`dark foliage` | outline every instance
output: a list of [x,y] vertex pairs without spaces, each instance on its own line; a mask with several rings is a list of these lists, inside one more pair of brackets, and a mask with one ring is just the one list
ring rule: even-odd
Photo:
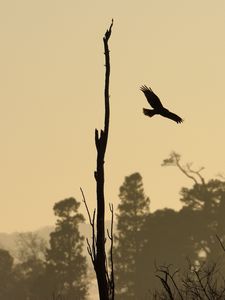
[[119,212],[117,216],[117,230],[118,232],[115,238],[115,243],[116,243],[114,251],[117,299],[134,299],[137,293],[139,281],[137,277],[138,273],[137,257],[138,257],[143,249],[145,242],[141,235],[146,220],[145,219],[149,213],[149,198],[145,196],[143,188],[142,178],[139,173],[135,173],[126,177],[123,184],[120,188],[120,193],[119,195],[121,202],[118,207]]
[[143,203],[147,204],[146,198],[138,196],[140,189],[143,196],[144,194],[142,185],[134,184],[135,180],[130,180],[136,176],[132,175],[130,177],[126,177],[124,185],[120,188],[120,194],[121,202],[119,206],[118,223],[118,233],[116,240],[115,256],[118,299],[138,299],[145,299],[149,294],[149,289],[152,296],[155,289],[161,290],[161,282],[155,275],[155,271],[159,269],[159,266],[166,266],[171,265],[175,268],[179,269],[179,274],[183,274],[187,268],[187,259],[193,262],[193,266],[198,266],[202,264],[206,261],[212,265],[218,262],[221,272],[225,270],[225,264],[223,255],[216,235],[218,234],[222,244],[225,238],[224,234],[225,228],[224,210],[225,202],[224,192],[225,190],[225,182],[215,179],[207,181],[201,180],[188,189],[184,187],[181,191],[181,200],[184,204],[183,208],[179,211],[175,211],[171,209],[158,210],[153,213],[139,213],[138,218],[136,212],[144,207]]
[[18,235],[16,256],[17,263],[13,265],[13,257],[5,250],[0,249],[0,299],[9,300],[49,300],[53,299],[61,300],[86,299],[89,279],[88,281],[86,259],[82,252],[84,239],[79,232],[79,224],[84,221],[84,217],[77,212],[80,205],[74,198],[70,198],[57,202],[54,206],[55,215],[58,217],[55,229],[51,234],[50,241],[50,248],[47,249],[46,243],[36,234],[31,232],[27,233],[22,233]]
[[7,299],[11,300],[13,295],[12,294],[12,289],[15,283],[13,271],[13,258],[8,251],[4,250],[5,249],[0,249],[0,299]]
[[51,293],[61,294],[69,298],[78,298],[85,299],[87,292],[87,269],[86,258],[82,253],[84,237],[81,236],[79,232],[79,224],[84,221],[83,215],[79,214],[78,210],[80,203],[73,198],[69,198],[58,202],[54,206],[54,210],[55,214],[58,218],[56,224],[55,231],[50,234],[50,247],[47,251],[46,259],[47,263],[46,272],[50,280],[49,285],[52,289]]

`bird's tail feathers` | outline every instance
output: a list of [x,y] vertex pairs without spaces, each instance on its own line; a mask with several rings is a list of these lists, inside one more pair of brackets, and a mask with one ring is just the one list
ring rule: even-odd
[[149,109],[143,108],[143,113],[147,116],[151,117],[155,115],[155,110],[151,110]]

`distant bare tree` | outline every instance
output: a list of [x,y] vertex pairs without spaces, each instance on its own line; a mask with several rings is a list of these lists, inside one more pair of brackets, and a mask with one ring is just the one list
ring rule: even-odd
[[19,233],[17,237],[16,242],[17,246],[15,255],[20,262],[24,262],[28,260],[37,260],[44,261],[45,259],[46,250],[47,246],[47,242],[40,236],[37,233],[33,232],[28,232],[24,233]]
[[170,155],[169,158],[163,160],[162,166],[177,166],[179,170],[189,178],[194,181],[195,184],[200,184],[204,185],[205,183],[205,181],[202,175],[201,176],[201,171],[204,170],[204,167],[200,167],[199,169],[195,170],[192,167],[192,163],[186,163],[185,165],[181,165],[180,161],[181,159],[181,155],[173,151]]

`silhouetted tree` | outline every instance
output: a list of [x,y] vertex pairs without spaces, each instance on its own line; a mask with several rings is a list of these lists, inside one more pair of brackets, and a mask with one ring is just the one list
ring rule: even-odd
[[148,290],[154,291],[155,289],[160,288],[160,284],[158,280],[155,276],[155,272],[158,266],[171,265],[183,271],[186,267],[186,261],[188,256],[193,261],[197,260],[198,254],[195,248],[195,244],[193,241],[193,236],[195,229],[193,225],[190,221],[192,216],[183,211],[175,211],[172,209],[165,209],[161,210],[158,210],[150,214],[147,218],[141,234],[142,239],[146,240],[144,247],[137,259],[138,265],[139,267],[137,277],[137,285],[139,289],[139,295],[145,295]]
[[[138,193],[133,192],[136,188],[137,173],[127,177],[124,184],[120,189],[121,204],[119,205],[118,224],[118,233],[116,237],[115,259],[116,279],[116,285],[118,292],[118,299],[152,299],[154,289],[159,288],[153,299],[194,299],[192,292],[198,289],[197,295],[202,299],[213,299],[214,295],[222,296],[222,300],[224,295],[223,290],[225,283],[222,276],[218,276],[215,265],[219,266],[220,272],[224,272],[225,266],[224,257],[219,245],[225,241],[225,221],[224,217],[225,205],[225,182],[217,179],[205,180],[201,173],[203,168],[194,170],[191,164],[181,165],[181,155],[173,152],[168,160],[164,160],[164,165],[175,165],[189,178],[193,181],[193,187],[181,189],[181,201],[184,205],[178,212],[168,208],[150,213],[146,209],[141,218],[135,218],[139,202],[135,200]],[[206,284],[207,280],[209,285],[204,291],[200,284]],[[192,265],[187,271],[187,261],[191,261]],[[160,281],[163,285],[165,291],[161,292]],[[170,273],[171,265],[175,271]],[[157,270],[158,279],[154,276]],[[188,283],[192,288],[188,291]],[[210,298],[205,297],[207,292]]]
[[142,251],[146,240],[142,238],[142,234],[141,233],[147,217],[149,213],[149,198],[145,196],[141,174],[135,173],[126,177],[123,184],[120,188],[119,196],[121,201],[118,206],[117,223],[117,234],[115,238],[115,248],[114,252],[116,277],[116,281],[117,299],[137,299],[133,297],[138,297],[137,292],[139,289],[137,285],[137,277],[138,271],[137,258]]
[[104,171],[105,154],[107,145],[108,138],[109,124],[110,113],[109,92],[110,65],[110,60],[108,44],[109,39],[111,35],[111,31],[113,24],[113,19],[109,29],[107,30],[103,38],[105,59],[105,87],[104,91],[105,101],[105,111],[104,130],[100,130],[100,134],[96,128],[95,133],[95,141],[97,152],[97,166],[96,170],[94,174],[96,181],[97,205],[97,223],[96,246],[96,250],[93,254],[93,260],[98,284],[99,294],[100,300],[106,300],[110,299],[110,296],[114,297],[114,288],[112,284],[111,279],[107,274],[105,246],[105,205],[104,184],[105,180]]
[[225,220],[224,216],[225,208],[225,183],[217,179],[212,179],[207,182],[203,184],[194,184],[192,188],[183,188],[181,191],[181,200],[185,205],[182,211],[189,211],[192,216],[190,219],[192,228],[195,225],[195,229],[193,232],[193,237],[198,251],[204,251],[204,259],[207,258],[207,260],[217,260],[220,250],[218,246],[218,242],[216,238],[216,234],[218,234],[223,242],[225,239]]
[[14,273],[16,277],[15,295],[19,293],[20,296],[17,295],[17,300],[22,299],[37,300],[42,299],[42,293],[41,278],[45,277],[45,257],[47,246],[47,242],[41,237],[37,233],[31,232],[25,233],[19,233],[16,242],[16,257],[19,262],[15,265],[14,269]]
[[[1,293],[2,289],[0,286],[0,299],[9,300],[15,300],[13,299],[22,300],[26,299],[33,300],[43,300],[42,293],[42,287],[40,279],[45,277],[45,254],[46,244],[44,240],[35,233],[30,232],[28,233],[19,233],[16,241],[17,247],[15,252],[15,264],[13,264],[13,259],[7,251],[3,250],[0,255],[1,257],[1,262],[5,261],[5,265],[2,268],[0,281],[0,285],[3,284],[5,290],[4,293],[4,298]],[[3,261],[3,253],[5,258]]]
[[12,289],[14,285],[13,266],[13,258],[7,250],[1,249],[0,250],[0,299],[9,300],[13,299],[13,296]]
[[85,299],[87,292],[88,283],[86,257],[82,254],[84,237],[80,235],[79,228],[79,224],[83,222],[84,218],[82,214],[78,213],[78,209],[81,204],[73,198],[69,198],[58,202],[54,206],[54,212],[58,219],[57,219],[55,231],[50,234],[50,247],[47,251],[47,275],[50,279],[49,285],[52,289],[51,293],[61,294],[66,296],[70,299]]
[[[105,108],[104,129],[99,132],[96,128],[95,131],[95,143],[97,151],[97,167],[94,175],[96,182],[97,210],[94,210],[93,217],[91,217],[82,189],[81,190],[86,208],[88,213],[90,225],[92,226],[92,243],[88,242],[88,249],[94,268],[96,275],[100,300],[105,300],[114,299],[114,283],[113,260],[112,253],[113,255],[113,234],[112,225],[110,232],[108,230],[108,236],[111,242],[111,248],[109,261],[111,264],[111,270],[109,271],[107,264],[107,260],[105,248],[106,237],[105,230],[105,197],[104,192],[105,176],[104,167],[106,150],[107,146],[109,127],[110,112],[109,91],[110,67],[110,59],[108,43],[112,31],[113,19],[110,26],[103,38],[105,61],[105,83],[104,92]],[[95,230],[95,212],[97,212],[96,231]],[[110,208],[113,218],[113,207],[111,204]]]
[[14,267],[13,272],[15,280],[14,281],[13,292],[15,299],[20,300],[28,299],[31,300],[40,300],[44,299],[43,294],[44,296],[47,290],[43,280],[46,281],[45,271],[45,266],[44,262],[38,259],[31,258],[22,263],[16,264]]
[[173,151],[169,158],[164,160],[163,165],[166,166],[175,166],[189,178],[193,181],[194,185],[190,188],[181,188],[181,202],[185,203],[181,211],[182,211],[183,215],[189,215],[189,225],[192,229],[193,239],[197,252],[204,251],[204,259],[206,258],[212,260],[218,259],[219,252],[218,243],[216,239],[216,234],[220,235],[221,241],[225,241],[225,220],[224,216],[225,206],[225,181],[223,181],[216,179],[205,180],[201,173],[204,168],[202,167],[197,170],[193,170],[192,163],[186,163],[185,165],[181,165],[181,156]]
[[15,249],[16,254],[15,255],[17,259],[18,259],[20,263],[26,262],[29,260],[37,260],[44,261],[47,247],[47,242],[40,236],[37,233],[33,232],[28,232],[24,233],[19,233],[17,237],[16,244],[16,251]]

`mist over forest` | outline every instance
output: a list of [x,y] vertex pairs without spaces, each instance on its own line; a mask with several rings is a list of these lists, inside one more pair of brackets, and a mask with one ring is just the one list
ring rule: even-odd
[[[119,197],[120,201],[115,213],[114,228],[114,246],[113,250],[115,281],[116,299],[168,299],[168,293],[172,294],[173,299],[179,299],[179,293],[185,299],[192,299],[193,295],[197,293],[204,299],[224,299],[224,285],[223,274],[225,270],[224,252],[225,228],[224,210],[225,206],[225,182],[223,177],[204,180],[204,168],[195,169],[193,165],[188,163],[182,163],[182,156],[172,151],[169,157],[162,162],[163,167],[175,167],[192,181],[191,188],[181,187],[180,196],[182,207],[178,212],[170,208],[161,209],[151,212],[151,199],[146,195],[141,174],[136,172],[124,177],[124,181],[119,188]],[[1,279],[0,292],[0,299],[10,300],[15,299],[21,300],[28,299],[98,299],[98,294],[96,288],[96,282],[89,255],[86,249],[86,238],[91,242],[91,226],[87,221],[87,217],[79,213],[80,203],[74,198],[68,198],[55,203],[53,210],[56,217],[55,226],[46,226],[34,232],[27,232],[8,234],[0,233],[0,275]],[[106,229],[110,229],[111,221],[106,221]],[[107,253],[111,249],[107,243]]]
[[0,300],[225,300],[225,185],[224,160],[225,144],[223,139],[225,128],[224,116],[225,106],[224,72],[225,68],[225,2],[221,0],[159,1],[144,0],[134,1],[100,1],[13,0],[0,2],[1,37],[0,60],[0,135],[1,139],[0,174],[1,187],[0,192]]

